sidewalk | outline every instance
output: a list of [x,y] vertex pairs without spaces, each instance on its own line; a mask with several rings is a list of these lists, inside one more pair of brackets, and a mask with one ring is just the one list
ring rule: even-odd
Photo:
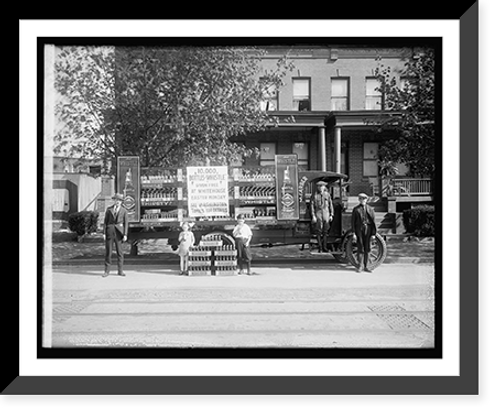
[[[53,266],[76,265],[102,265],[104,256],[104,244],[101,235],[88,237],[81,243],[72,240],[72,234],[54,235],[52,246]],[[414,239],[387,237],[388,254],[384,264],[434,264],[434,238],[420,239]],[[269,248],[253,247],[253,264],[303,262],[310,263],[337,263],[330,254],[318,254],[310,251],[308,247],[302,250],[300,245],[291,245],[289,246],[278,246]],[[170,264],[178,264],[179,258],[163,240],[147,240],[139,242],[139,256],[130,256],[130,243],[124,243],[125,259],[126,263],[130,265],[136,264],[141,265],[149,264],[153,265]]]

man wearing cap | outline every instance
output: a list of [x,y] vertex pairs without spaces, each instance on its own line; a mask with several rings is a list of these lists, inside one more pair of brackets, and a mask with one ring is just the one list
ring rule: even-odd
[[125,277],[123,270],[124,258],[122,242],[126,242],[128,231],[128,214],[126,209],[122,207],[122,204],[124,199],[123,195],[118,193],[113,196],[114,203],[106,210],[104,220],[105,258],[105,269],[103,277],[108,277],[111,264],[112,247],[114,243],[117,256],[118,276]]
[[357,247],[358,265],[357,272],[366,271],[371,272],[368,267],[369,265],[369,255],[371,248],[371,239],[376,233],[375,213],[373,208],[367,204],[368,195],[364,193],[360,193],[358,196],[359,204],[352,210],[352,228],[355,234],[357,243]]
[[326,187],[327,183],[323,181],[319,181],[316,185],[316,193],[311,198],[311,212],[312,222],[315,228],[319,247],[319,252],[328,252],[327,243],[328,235],[331,221],[333,220],[334,210],[332,199]]

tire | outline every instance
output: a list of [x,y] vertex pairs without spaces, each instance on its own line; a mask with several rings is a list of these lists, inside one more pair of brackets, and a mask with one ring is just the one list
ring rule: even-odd
[[346,247],[347,241],[349,236],[347,236],[342,239],[341,243],[339,243],[337,247],[333,247],[335,251],[339,249],[343,252],[340,254],[332,254],[335,260],[339,263],[344,264],[348,264],[349,262],[346,252]]
[[[381,235],[377,233],[372,239],[371,244],[371,248],[368,267],[369,270],[373,270],[379,266],[384,262],[387,255],[387,247],[386,243],[384,239]],[[353,233],[347,237],[346,248],[346,256],[349,261],[353,266],[357,268],[359,264],[357,257],[357,248],[356,243],[353,242]]]

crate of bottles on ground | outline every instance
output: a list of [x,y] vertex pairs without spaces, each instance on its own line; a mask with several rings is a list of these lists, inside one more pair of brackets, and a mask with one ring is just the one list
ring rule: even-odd
[[225,275],[234,275],[237,271],[236,251],[233,245],[226,245],[219,234],[203,236],[198,246],[191,248],[188,255],[188,273],[190,276]]

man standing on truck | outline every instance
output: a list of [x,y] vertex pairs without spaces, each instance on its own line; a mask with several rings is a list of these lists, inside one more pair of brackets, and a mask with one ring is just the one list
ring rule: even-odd
[[326,187],[327,183],[323,181],[319,181],[316,185],[316,193],[311,198],[311,209],[312,223],[315,228],[319,248],[319,252],[328,252],[327,241],[330,228],[330,224],[333,219],[334,213],[334,209],[332,199]]
[[352,228],[355,234],[357,245],[358,266],[357,271],[358,273],[363,271],[372,272],[369,268],[369,256],[371,249],[371,239],[377,232],[375,220],[375,213],[373,208],[367,204],[368,195],[364,193],[360,193],[358,196],[359,204],[353,208],[352,215]]

